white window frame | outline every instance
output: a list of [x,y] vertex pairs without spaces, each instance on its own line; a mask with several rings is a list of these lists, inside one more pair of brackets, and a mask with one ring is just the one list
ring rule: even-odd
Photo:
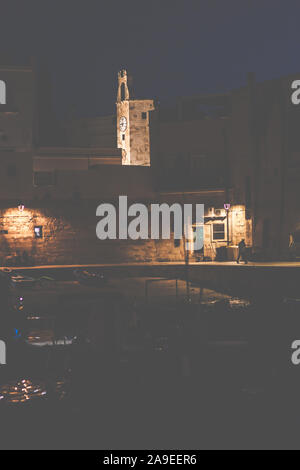
[[[215,221],[211,223],[211,238],[212,242],[216,243],[220,242],[222,243],[226,241],[227,241],[227,227],[226,220],[222,221]],[[220,239],[215,239],[214,236],[214,225],[218,225],[216,224],[223,224],[224,226],[224,238]]]

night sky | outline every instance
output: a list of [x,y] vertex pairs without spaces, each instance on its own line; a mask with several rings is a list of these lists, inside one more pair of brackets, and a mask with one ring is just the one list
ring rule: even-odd
[[300,0],[158,0],[99,0],[95,1],[85,0],[60,1],[54,0],[1,0],[0,54],[8,57],[7,62],[22,63],[32,55],[46,63],[51,73],[54,105],[58,116],[65,117],[71,110],[81,116],[91,116],[108,114],[114,112],[117,72],[122,66],[127,68],[133,73],[136,96],[143,98],[157,98],[163,101],[177,96],[208,92],[225,91],[244,84],[248,70],[255,72],[258,80],[262,80],[298,72],[300,77],[300,61],[298,52],[300,45]]

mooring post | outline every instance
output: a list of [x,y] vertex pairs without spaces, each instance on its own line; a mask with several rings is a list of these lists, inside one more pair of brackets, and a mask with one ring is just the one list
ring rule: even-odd
[[145,283],[145,295],[146,303],[148,303],[148,280],[146,280]]
[[201,303],[202,302],[203,294],[204,289],[202,285],[200,288],[199,295],[199,303]]
[[186,250],[186,293],[187,301],[191,300],[190,299],[190,294],[189,277],[189,250]]

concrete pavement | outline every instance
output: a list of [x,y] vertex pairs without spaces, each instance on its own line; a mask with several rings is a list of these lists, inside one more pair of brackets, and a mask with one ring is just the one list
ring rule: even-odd
[[[0,268],[1,270],[5,269],[20,270],[24,271],[27,270],[40,270],[63,269],[90,268],[102,268],[147,267],[166,267],[186,266],[185,262],[161,262],[157,263],[145,262],[146,263],[138,262],[136,263],[105,263],[85,264],[63,265],[44,265],[24,267],[24,266],[15,267],[9,266]],[[270,268],[279,267],[300,268],[300,261],[295,262],[283,261],[261,262],[250,262],[246,265],[242,262],[238,264],[232,261],[230,262],[190,262],[189,266],[225,267],[230,267],[234,266],[237,268],[245,267],[246,268],[257,267]]]
[[152,278],[156,277],[188,280],[200,286],[230,295],[241,296],[254,299],[261,298],[300,298],[300,262],[267,262],[243,264],[238,265],[234,262],[212,262],[190,263],[188,270],[184,262],[163,262],[159,263],[137,263],[107,264],[67,265],[52,266],[16,267],[11,268],[29,276],[38,277],[48,274],[58,280],[74,280],[73,270],[77,268],[87,268],[99,270],[111,278],[146,277]]

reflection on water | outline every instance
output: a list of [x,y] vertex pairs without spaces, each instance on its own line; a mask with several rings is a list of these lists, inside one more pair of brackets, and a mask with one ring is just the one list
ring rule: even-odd
[[[21,333],[12,343],[14,360],[9,359],[7,376],[0,374],[0,404],[8,405],[40,402],[39,410],[50,408],[57,420],[62,409],[87,416],[88,422],[95,418],[98,426],[106,417],[109,424],[114,419],[114,429],[122,429],[122,416],[127,413],[127,422],[135,416],[142,417],[146,423],[155,421],[155,433],[160,431],[166,435],[159,419],[169,410],[170,416],[183,420],[177,429],[188,430],[192,421],[199,427],[207,415],[207,425],[220,413],[228,413],[231,420],[231,410],[238,406],[244,414],[246,406],[250,406],[249,417],[253,408],[270,399],[270,393],[288,383],[286,372],[290,364],[289,351],[291,340],[300,336],[299,302],[291,300],[280,303],[271,299],[255,304],[245,299],[226,296],[210,290],[196,291],[191,303],[186,301],[183,288],[179,285],[179,297],[174,295],[170,303],[170,288],[165,297],[136,298],[135,293],[120,296],[117,292],[92,296],[89,294],[59,298],[56,305],[48,304],[40,309],[33,302],[41,302],[38,292],[29,302],[27,293],[23,309],[14,320],[13,327]],[[142,427],[137,417],[135,430]],[[275,343],[280,335],[281,344]]]
[[168,350],[169,346],[169,342],[168,337],[158,337],[155,342],[154,348],[156,352],[163,352]]
[[[18,404],[18,405],[42,399],[44,400],[49,398],[49,384],[47,387],[45,382],[36,380],[22,379],[24,380],[12,381],[0,387],[0,399],[1,403],[12,404]],[[66,395],[67,381],[64,379],[56,379],[51,386],[51,390],[53,390],[55,398],[59,400],[63,399]]]
[[41,382],[33,382],[30,380],[24,380],[19,381],[6,384],[0,387],[0,399],[7,403],[12,404],[18,404],[25,403],[31,400],[41,399],[47,395],[45,384]]
[[[53,397],[63,399],[68,397],[66,383],[71,379],[71,395],[76,395],[76,387],[80,384],[80,399],[84,399],[84,381],[101,380],[101,372],[112,366],[125,384],[127,371],[139,381],[144,376],[155,376],[157,381],[172,373],[178,382],[183,381],[187,370],[198,369],[197,361],[203,362],[204,348],[208,347],[207,359],[211,360],[211,349],[222,344],[237,348],[248,343],[241,343],[244,333],[238,313],[247,310],[250,306],[250,302],[244,299],[225,296],[205,288],[200,297],[198,290],[190,302],[186,302],[184,296],[171,302],[163,296],[146,301],[112,295],[102,296],[92,300],[84,297],[78,301],[72,297],[70,303],[62,302],[54,309],[43,314],[39,313],[33,302],[27,308],[26,303],[28,293],[24,302],[25,308],[20,314],[17,326],[20,333],[18,340],[23,349],[21,354],[24,365],[32,377],[41,377],[40,381],[23,380],[15,382],[11,381],[1,387],[1,401],[8,403],[24,403],[37,398],[49,399]],[[59,381],[52,378],[58,375],[65,378]],[[49,388],[49,377],[54,385]],[[38,293],[33,298],[39,301]],[[99,368],[94,366],[100,362]]]
[[228,301],[229,307],[234,309],[235,308],[241,309],[250,307],[251,304],[250,301],[244,299],[238,298],[229,298]]

